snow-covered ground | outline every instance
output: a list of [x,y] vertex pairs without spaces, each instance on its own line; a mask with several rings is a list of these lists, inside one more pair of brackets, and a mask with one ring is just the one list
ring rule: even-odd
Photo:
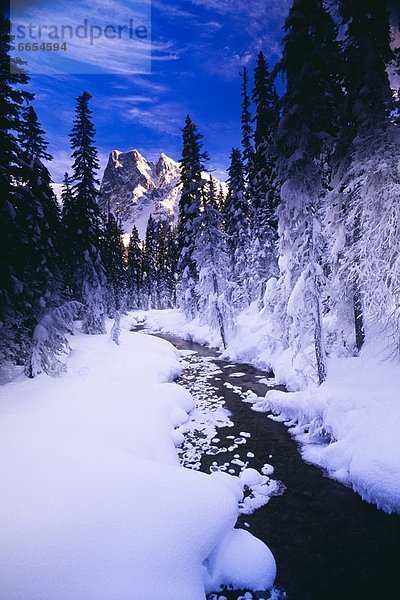
[[378,337],[375,342],[368,342],[357,358],[335,358],[328,360],[328,380],[319,387],[311,383],[305,390],[287,393],[276,391],[269,392],[253,406],[254,410],[273,412],[289,425],[291,432],[301,444],[303,458],[326,469],[330,476],[352,487],[366,500],[373,503],[387,512],[400,512],[400,365],[393,360],[384,360],[386,353],[381,344],[382,340]]
[[275,575],[275,562],[268,548],[246,531],[234,529],[242,490],[234,478],[203,474],[180,466],[175,445],[181,440],[174,430],[186,421],[193,404],[190,393],[171,381],[180,371],[179,355],[172,345],[160,339],[129,331],[130,319],[124,319],[120,346],[111,343],[107,336],[86,336],[79,333],[71,339],[72,352],[67,359],[68,373],[57,380],[42,374],[31,381],[21,375],[0,389],[0,597],[9,600],[132,600],[196,600],[225,583],[250,589],[266,589],[272,586]]
[[[386,334],[376,327],[367,329],[367,341],[358,358],[328,358],[328,378],[320,388],[307,375],[307,364],[301,369],[301,356],[293,361],[288,352],[276,351],[273,355],[265,349],[265,325],[262,314],[253,306],[239,316],[236,333],[223,355],[227,359],[253,363],[261,368],[274,370],[275,378],[272,383],[284,383],[291,392],[269,391],[265,398],[254,399],[254,410],[274,413],[277,419],[287,422],[291,432],[301,444],[302,454],[305,459],[324,468],[330,476],[350,486],[366,500],[389,512],[400,512],[400,365],[396,359],[388,355]],[[139,313],[139,318],[146,318],[146,325],[154,330],[167,331],[184,338],[211,345],[219,345],[218,337],[205,326],[200,326],[197,321],[186,323],[183,315],[178,310]]]

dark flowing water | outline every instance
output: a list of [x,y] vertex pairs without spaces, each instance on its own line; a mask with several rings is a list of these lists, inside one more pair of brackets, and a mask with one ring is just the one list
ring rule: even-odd
[[[212,362],[219,366],[221,372],[212,377],[211,382],[217,396],[223,396],[225,404],[231,414],[232,426],[219,429],[217,446],[228,447],[232,438],[248,431],[245,450],[255,455],[248,466],[260,470],[266,462],[272,464],[275,470],[272,478],[282,481],[286,489],[283,494],[271,498],[268,504],[260,508],[250,515],[241,515],[237,526],[246,528],[270,547],[277,561],[278,571],[276,582],[278,588],[285,591],[289,600],[387,600],[400,598],[400,516],[387,514],[365,502],[350,489],[326,477],[320,469],[303,461],[300,456],[296,442],[291,438],[285,425],[270,419],[267,414],[255,412],[229,385],[239,386],[245,392],[249,390],[263,396],[269,388],[257,379],[271,376],[250,365],[238,364],[219,360],[217,352],[194,343],[170,336],[158,335],[168,340],[181,350],[191,350],[203,357],[212,357]],[[208,473],[216,457],[209,454],[202,454],[200,469]],[[243,597],[244,592],[223,592],[213,597],[232,600]],[[222,461],[231,461],[238,449],[223,454]],[[249,594],[246,598],[269,598],[265,593]],[[190,388],[184,372],[180,383]],[[239,372],[244,373],[242,377],[231,376]]]

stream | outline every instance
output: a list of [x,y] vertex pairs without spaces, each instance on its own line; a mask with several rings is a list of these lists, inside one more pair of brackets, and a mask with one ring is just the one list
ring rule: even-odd
[[278,569],[274,592],[224,591],[208,595],[209,600],[283,599],[294,600],[385,600],[400,598],[400,516],[387,514],[364,501],[350,489],[325,476],[322,470],[302,460],[297,444],[291,437],[285,425],[270,418],[268,414],[251,411],[251,403],[245,401],[250,395],[264,396],[268,389],[285,389],[274,384],[273,374],[264,372],[251,365],[224,361],[218,358],[218,352],[195,343],[169,335],[155,334],[172,343],[182,354],[183,373],[177,381],[192,392],[196,405],[184,430],[185,441],[179,450],[182,465],[209,473],[218,469],[238,476],[243,469],[252,468],[265,475],[262,484],[245,498],[237,526],[246,529],[266,543],[274,554]]

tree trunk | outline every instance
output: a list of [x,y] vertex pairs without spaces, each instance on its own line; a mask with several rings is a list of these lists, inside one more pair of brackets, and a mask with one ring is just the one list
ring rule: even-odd
[[356,289],[353,300],[354,308],[355,337],[357,351],[360,352],[365,340],[364,320],[362,303],[360,291]]
[[216,304],[217,318],[221,336],[221,338],[224,349],[228,348],[227,347],[226,339],[224,322],[222,314],[218,303],[219,293],[218,283],[217,278],[215,273],[213,273],[213,283],[214,291],[216,298]]
[[321,313],[320,308],[319,301],[320,300],[316,299],[317,311],[316,310],[317,316],[315,326],[314,337],[315,351],[319,384],[320,386],[326,379],[327,374],[326,367],[326,362],[324,348],[323,349],[322,328]]

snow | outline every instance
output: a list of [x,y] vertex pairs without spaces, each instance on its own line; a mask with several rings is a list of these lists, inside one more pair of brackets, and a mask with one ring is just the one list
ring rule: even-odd
[[208,325],[200,324],[198,317],[189,323],[180,309],[169,309],[167,310],[135,311],[134,316],[135,320],[141,321],[145,320],[145,325],[150,331],[169,333],[187,340],[191,340],[204,345],[218,347],[220,343],[220,339],[219,334],[213,333]]
[[293,435],[301,443],[303,459],[321,466],[332,477],[350,486],[366,500],[386,511],[400,513],[400,445],[399,441],[400,419],[399,391],[400,387],[400,370],[397,362],[388,358],[384,350],[385,345],[381,334],[376,331],[368,337],[373,340],[366,344],[359,357],[349,358],[332,358],[328,360],[328,380],[319,387],[310,384],[304,391],[290,392],[268,391],[264,399],[257,400],[252,408],[262,411],[273,411],[282,420],[287,421]]
[[[274,378],[259,381],[271,386],[283,384],[290,392],[270,390],[264,400],[252,395],[244,396],[236,386],[225,385],[240,395],[243,401],[252,403],[255,410],[275,413],[272,417],[287,424],[291,432],[300,444],[303,458],[323,468],[329,476],[351,487],[367,501],[388,512],[400,513],[400,404],[399,400],[400,380],[400,367],[395,357],[388,356],[390,344],[389,333],[367,323],[365,346],[358,357],[331,356],[327,361],[328,379],[318,388],[307,360],[301,353],[294,357],[292,351],[283,349],[279,339],[272,346],[267,315],[254,303],[238,316],[236,336],[222,355],[226,359],[249,363],[274,372]],[[197,320],[187,323],[181,311],[153,311],[141,314],[149,328],[172,333],[184,338],[208,345],[219,345],[211,331],[199,326]]]
[[252,468],[248,468],[248,469],[243,470],[240,475],[240,479],[241,479],[243,483],[249,486],[260,484],[262,479],[258,471]]
[[[179,201],[181,195],[180,176],[180,164],[163,153],[159,157],[155,163],[147,159],[135,148],[126,152],[115,150],[110,153],[101,186],[102,195],[101,206],[105,210],[110,202],[111,209],[117,209],[127,237],[131,234],[133,223],[137,227],[140,238],[144,240],[147,223],[151,213],[158,218],[176,221]],[[226,195],[226,184],[213,178],[218,188],[221,186]]]
[[273,585],[275,562],[267,547],[248,533],[233,529],[238,515],[238,489],[234,479],[228,483],[220,478],[184,468],[179,463],[175,443],[179,442],[175,429],[187,421],[193,404],[190,393],[170,380],[180,373],[179,356],[171,344],[159,338],[128,332],[130,321],[121,319],[121,345],[110,343],[107,335],[88,336],[77,334],[69,340],[73,351],[66,360],[68,371],[62,378],[54,379],[42,374],[30,381],[21,374],[0,389],[0,472],[2,492],[0,499],[0,577],[1,597],[10,600],[87,600],[147,598],[154,600],[204,600],[205,591],[239,583],[250,590]]
[[[263,543],[258,540],[254,544],[254,539],[249,532],[241,529],[237,529],[229,532],[212,553],[208,560],[208,569],[210,578],[207,586],[209,591],[215,590],[218,582],[224,582],[227,586],[230,582],[237,589],[241,589],[249,587],[254,590],[261,590],[270,588],[273,584],[276,574],[276,565],[273,557],[270,551]],[[243,557],[250,553],[252,557],[251,564],[251,569],[252,585],[245,584],[248,580],[248,572],[243,564]],[[232,573],[235,574],[232,580]]]

